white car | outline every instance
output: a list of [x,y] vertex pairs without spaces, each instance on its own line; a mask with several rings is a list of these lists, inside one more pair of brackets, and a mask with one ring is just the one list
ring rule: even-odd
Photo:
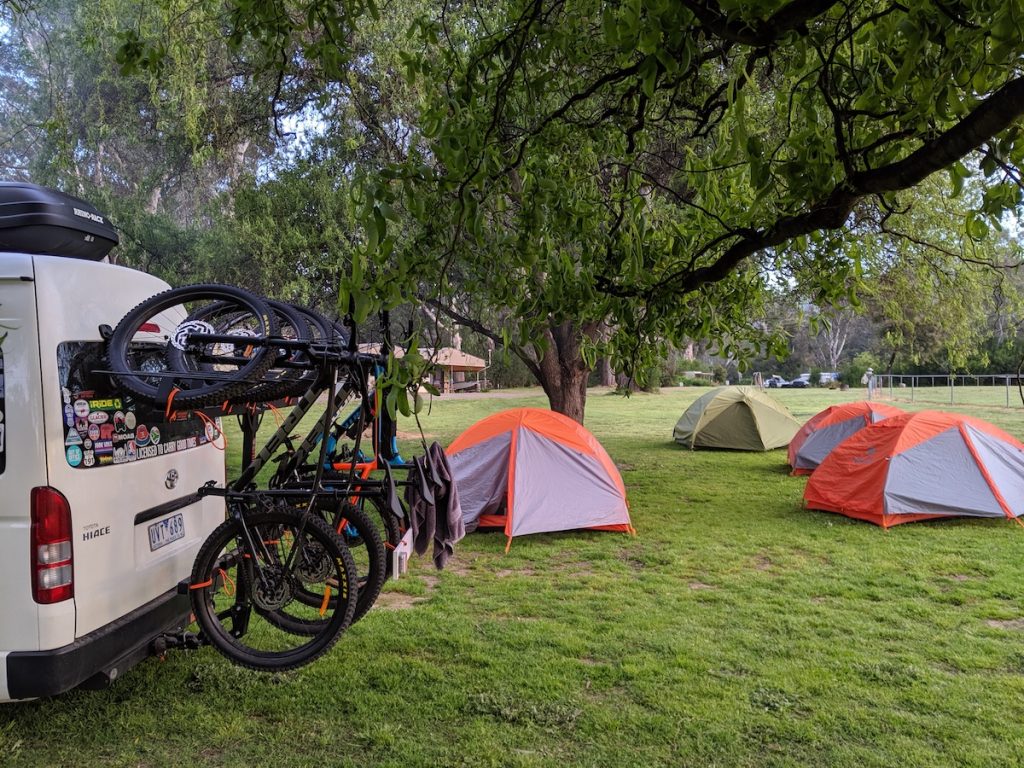
[[199,545],[224,516],[222,501],[195,494],[206,481],[225,482],[224,454],[210,443],[199,418],[169,421],[163,410],[131,399],[104,373],[102,325],[113,326],[135,305],[168,285],[141,272],[110,265],[102,259],[118,238],[101,213],[83,201],[32,185],[0,182],[0,592],[0,702],[48,696],[82,685],[103,686],[150,653],[154,640],[189,625],[189,598],[177,588],[189,575]]

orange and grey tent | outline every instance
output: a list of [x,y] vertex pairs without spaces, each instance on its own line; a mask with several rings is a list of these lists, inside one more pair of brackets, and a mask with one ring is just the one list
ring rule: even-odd
[[837,445],[866,426],[890,417],[906,413],[901,408],[871,401],[860,401],[831,406],[818,413],[806,422],[789,444],[788,459],[794,476],[810,474]]
[[887,527],[901,523],[944,517],[996,517],[1017,518],[1024,514],[1024,444],[987,422],[963,415],[932,411],[896,415],[863,428],[836,447],[810,476],[803,498],[807,508],[834,512]]
[[461,434],[446,451],[457,486],[467,533],[479,528],[502,528],[508,537],[541,532],[586,529],[632,532],[622,479],[610,457],[593,435],[580,424],[561,414],[537,408],[520,408],[497,413],[478,422]]

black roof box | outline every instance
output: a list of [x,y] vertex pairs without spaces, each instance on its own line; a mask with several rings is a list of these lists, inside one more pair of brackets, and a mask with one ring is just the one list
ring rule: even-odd
[[18,182],[0,182],[0,251],[53,255],[99,261],[120,241],[115,229],[94,206],[78,198],[33,184]]

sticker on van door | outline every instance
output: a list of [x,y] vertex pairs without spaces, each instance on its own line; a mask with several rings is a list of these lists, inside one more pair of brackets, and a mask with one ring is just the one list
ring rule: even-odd
[[145,403],[136,402],[130,394],[119,391],[115,382],[107,375],[99,372],[105,368],[103,344],[99,342],[63,342],[57,349],[58,373],[64,399],[70,402],[64,428],[66,459],[70,466],[82,469],[132,463],[199,447],[210,442],[201,420],[194,416],[184,419],[177,417],[169,422],[164,411]]

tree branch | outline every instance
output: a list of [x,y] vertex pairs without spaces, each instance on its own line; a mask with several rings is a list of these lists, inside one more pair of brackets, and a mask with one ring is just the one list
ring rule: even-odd
[[856,172],[834,188],[829,196],[803,213],[779,218],[773,225],[745,236],[726,249],[712,265],[674,275],[667,280],[685,292],[694,291],[704,285],[722,280],[744,260],[757,252],[820,229],[838,229],[844,225],[858,200],[869,195],[902,190],[914,186],[933,173],[961,159],[991,137],[1006,129],[1024,114],[1024,77],[1020,77],[1001,86],[957,124],[924,144],[902,160],[875,169]]

